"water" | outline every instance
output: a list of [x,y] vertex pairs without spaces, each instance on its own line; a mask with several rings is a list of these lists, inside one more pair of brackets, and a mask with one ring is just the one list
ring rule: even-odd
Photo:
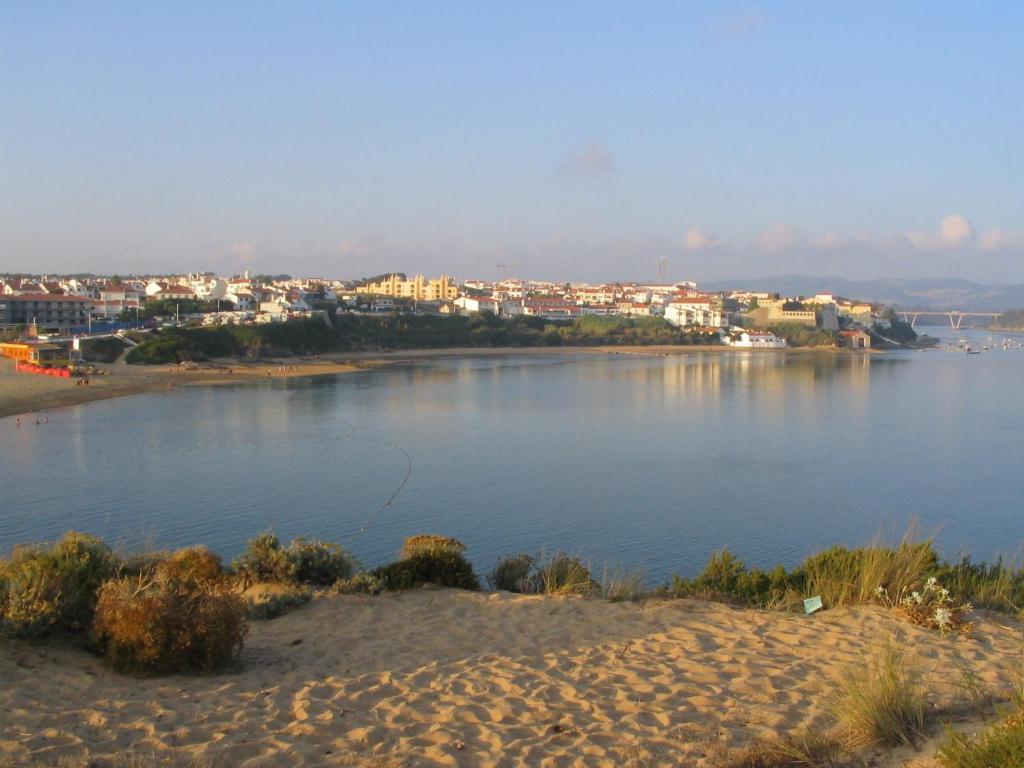
[[[978,558],[1015,554],[1023,540],[1024,352],[999,350],[974,356],[942,351],[862,355],[693,354],[675,358],[583,353],[452,358],[331,377],[271,381],[230,387],[195,387],[56,410],[45,426],[15,428],[13,419],[0,420],[0,553],[19,542],[53,538],[72,528],[128,545],[177,546],[203,542],[230,558],[248,538],[269,527],[284,538],[302,534],[348,543],[366,566],[389,560],[410,533],[437,532],[463,539],[481,571],[507,553],[565,550],[602,565],[644,569],[651,582],[697,571],[712,549],[727,546],[753,565],[794,564],[813,551],[835,544],[861,545],[882,529],[898,534],[915,518],[949,557],[967,551]],[[413,474],[392,504],[381,508],[406,475],[408,453]]]

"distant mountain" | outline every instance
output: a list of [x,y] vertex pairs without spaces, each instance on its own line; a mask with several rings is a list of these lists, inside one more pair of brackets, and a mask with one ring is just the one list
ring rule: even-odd
[[819,277],[787,275],[770,278],[740,279],[699,283],[702,289],[711,291],[730,290],[747,290],[763,292],[776,292],[786,295],[813,295],[817,293],[831,293],[848,298],[888,304],[905,309],[998,312],[1024,307],[1024,284],[1008,285],[984,285],[961,279],[926,279],[852,280],[836,277]]

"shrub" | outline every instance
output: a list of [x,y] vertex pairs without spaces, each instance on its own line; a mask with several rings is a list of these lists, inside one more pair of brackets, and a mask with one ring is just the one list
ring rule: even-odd
[[875,544],[867,547],[851,550],[835,547],[808,558],[794,573],[795,582],[802,584],[805,595],[820,595],[825,605],[830,607],[842,605],[868,603],[874,599],[878,586],[884,586],[892,596],[909,592],[914,584],[920,584],[937,567],[938,557],[930,541],[916,541],[912,529],[895,548]]
[[1024,566],[1018,564],[1016,568],[1006,564],[1000,557],[994,564],[973,563],[969,557],[963,557],[959,563],[943,565],[936,574],[939,582],[954,594],[968,597],[975,605],[1011,613],[1017,613],[1024,610]]
[[92,623],[99,586],[114,573],[118,563],[111,551],[100,539],[79,533],[69,532],[58,543],[16,549],[8,561],[0,561],[0,626],[5,632],[24,637],[37,637],[53,631],[82,632]]
[[479,590],[479,581],[470,564],[461,553],[451,551],[434,553],[421,552],[371,571],[370,576],[379,579],[385,590],[394,591],[413,589],[427,583],[443,586],[471,590]]
[[947,741],[939,750],[938,757],[941,765],[947,768],[993,768],[997,766],[1024,766],[1024,711],[1016,713],[986,730],[979,735],[974,736],[948,731]]
[[313,539],[297,537],[285,549],[276,535],[268,531],[249,541],[245,552],[233,561],[232,567],[235,572],[252,582],[299,583],[326,586],[350,577],[356,569],[356,561],[338,545]]
[[779,739],[757,742],[731,755],[721,763],[721,768],[830,768],[842,765],[843,750],[842,745],[830,737],[817,735],[812,732],[806,732],[798,736],[790,736]]
[[223,583],[207,582],[186,583],[138,577],[109,580],[100,589],[93,629],[94,640],[115,669],[132,674],[211,672],[234,660],[241,651],[247,631],[245,603]]
[[427,534],[422,534],[406,538],[401,555],[402,559],[407,559],[415,555],[424,553],[429,554],[460,553],[465,551],[465,544],[455,539],[439,535]]
[[527,554],[518,554],[501,559],[487,578],[488,585],[494,590],[503,590],[516,593],[527,593],[530,589],[530,579],[535,561],[533,557]]
[[250,540],[244,553],[233,561],[232,566],[233,570],[248,580],[255,582],[276,582],[287,583],[295,580],[295,565],[293,560],[282,546],[277,536],[271,532],[267,531]]
[[283,592],[275,594],[268,594],[255,599],[246,597],[247,613],[248,618],[252,620],[268,620],[276,618],[309,602],[313,596],[312,592],[307,588],[291,587]]
[[380,578],[368,572],[364,572],[347,579],[340,580],[334,584],[334,591],[338,594],[346,595],[357,594],[377,595],[385,589],[384,584]]
[[339,545],[315,540],[310,540],[300,537],[292,541],[287,551],[292,563],[294,580],[301,583],[325,586],[333,584],[339,580],[350,578],[355,570],[355,561]]
[[204,547],[199,546],[180,550],[157,562],[153,568],[154,576],[158,581],[172,585],[191,587],[213,584],[223,581],[225,574],[220,557]]
[[969,603],[958,603],[953,600],[948,589],[939,585],[935,577],[929,577],[920,589],[913,589],[906,595],[891,597],[884,586],[877,587],[877,594],[880,599],[889,604],[902,616],[912,623],[940,631],[944,636],[953,632],[969,633],[973,627],[973,623],[966,621],[964,616],[973,609]]
[[566,595],[570,594],[585,595],[595,594],[598,586],[592,578],[589,570],[579,559],[559,552],[538,568],[531,578],[530,592],[548,595]]
[[902,744],[914,745],[924,729],[927,693],[919,672],[908,664],[903,652],[895,646],[887,645],[872,659],[845,672],[838,690],[831,703],[835,717],[846,727],[855,740],[890,747]]

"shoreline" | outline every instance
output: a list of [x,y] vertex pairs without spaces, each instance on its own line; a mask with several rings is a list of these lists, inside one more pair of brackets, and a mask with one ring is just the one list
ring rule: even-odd
[[195,369],[169,365],[128,365],[121,360],[111,364],[96,364],[104,374],[88,377],[89,385],[79,384],[77,379],[59,379],[15,373],[13,360],[0,359],[0,419],[21,416],[108,399],[140,394],[170,391],[180,386],[220,385],[277,378],[299,378],[357,372],[376,367],[452,357],[495,357],[515,355],[624,355],[658,357],[685,356],[696,354],[777,354],[796,355],[819,354],[881,354],[881,350],[850,350],[831,348],[741,349],[725,346],[682,345],[625,345],[621,346],[497,347],[464,347],[328,353],[317,358],[298,357],[256,361],[217,359],[197,364]]

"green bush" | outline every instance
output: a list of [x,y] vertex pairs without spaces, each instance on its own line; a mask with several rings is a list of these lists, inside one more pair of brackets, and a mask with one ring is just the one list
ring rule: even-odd
[[350,578],[341,580],[335,583],[334,590],[337,594],[348,595],[357,594],[376,595],[383,591],[385,587],[381,579],[368,572],[364,572],[355,575]]
[[997,766],[1024,766],[1024,711],[1014,714],[976,736],[950,731],[946,742],[940,750],[938,756],[941,765],[945,768],[993,768]]
[[249,541],[245,552],[232,562],[233,571],[251,582],[299,583],[320,586],[328,586],[342,579],[350,578],[356,569],[357,562],[337,544],[299,537],[295,539],[285,549],[276,535],[268,531]]
[[438,553],[422,552],[392,563],[380,567],[370,572],[372,576],[378,579],[386,590],[397,591],[413,589],[428,583],[436,585],[477,591],[480,587],[478,579],[470,564],[460,552],[444,551]]
[[245,602],[223,583],[199,582],[187,583],[141,577],[112,579],[104,583],[100,590],[93,627],[93,640],[114,668],[130,674],[207,673],[215,671],[236,659],[242,649],[247,631]]
[[356,564],[353,558],[338,545],[317,540],[300,537],[292,541],[288,548],[287,553],[292,563],[294,580],[301,583],[322,586],[331,585],[338,581],[350,578],[356,569]]
[[309,602],[314,595],[309,588],[291,587],[284,592],[277,594],[270,594],[258,599],[246,598],[247,615],[250,620],[268,620],[276,618]]
[[530,589],[530,580],[535,562],[535,558],[527,554],[519,554],[501,559],[487,578],[488,585],[494,590],[503,590],[516,593],[527,593]]
[[16,548],[8,560],[0,562],[0,629],[7,633],[24,637],[37,637],[53,631],[80,632],[88,629],[92,621],[99,587],[116,569],[117,561],[110,549],[99,539],[81,533],[69,532],[55,544]]
[[295,563],[274,533],[267,531],[248,541],[246,551],[232,562],[232,570],[252,582],[270,582],[289,583],[295,581]]

